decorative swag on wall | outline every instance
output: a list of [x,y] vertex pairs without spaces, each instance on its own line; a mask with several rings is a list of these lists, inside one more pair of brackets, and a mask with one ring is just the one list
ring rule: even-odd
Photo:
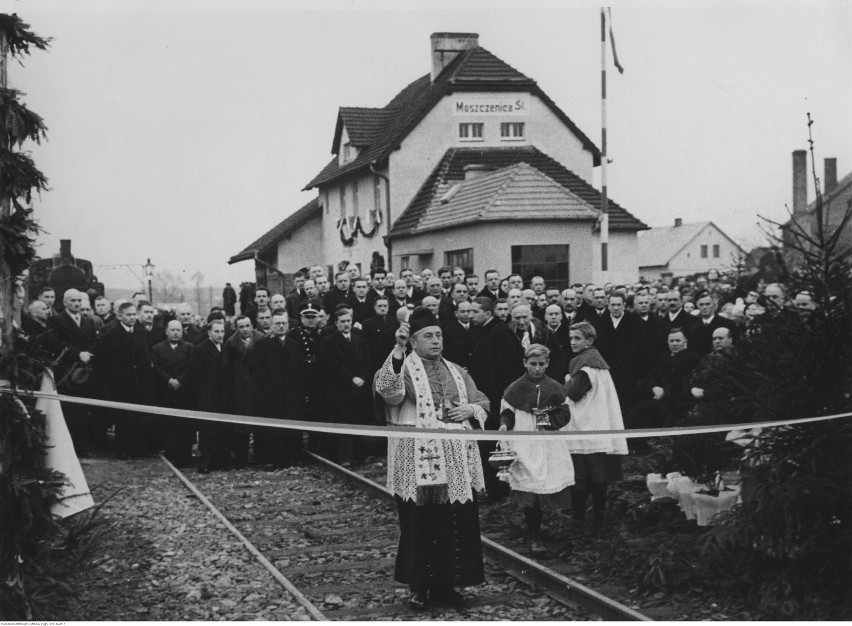
[[359,233],[370,240],[378,231],[381,224],[381,213],[378,211],[370,211],[372,227],[369,231],[365,230],[362,222],[360,216],[347,216],[343,218],[339,218],[336,225],[342,243],[348,247],[352,245]]

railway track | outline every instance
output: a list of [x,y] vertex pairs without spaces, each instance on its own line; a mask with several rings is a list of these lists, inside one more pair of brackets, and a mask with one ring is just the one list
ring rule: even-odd
[[316,620],[389,620],[393,619],[496,620],[647,620],[644,616],[483,536],[483,549],[486,562],[486,584],[463,591],[470,602],[462,610],[436,607],[424,613],[411,610],[407,605],[408,587],[391,580],[398,541],[396,510],[391,494],[375,480],[383,480],[381,467],[374,476],[364,476],[341,467],[321,457],[308,453],[311,463],[273,473],[249,470],[193,475],[193,481],[163,459],[188,488],[199,498]]

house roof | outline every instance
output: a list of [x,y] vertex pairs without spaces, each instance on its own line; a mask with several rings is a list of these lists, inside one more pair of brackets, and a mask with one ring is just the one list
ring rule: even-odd
[[[601,196],[599,191],[555,160],[533,146],[518,146],[503,148],[451,148],[447,151],[393,226],[389,235],[391,238],[411,235],[434,227],[434,216],[442,213],[440,209],[436,212],[432,210],[444,195],[452,186],[465,180],[464,168],[469,165],[479,165],[495,172],[522,163],[567,191],[574,200],[583,203],[584,211],[594,210],[597,218],[600,208]],[[610,230],[643,230],[649,227],[615,202],[608,200]],[[544,202],[543,195],[556,193],[551,189],[542,187],[540,183],[528,184],[525,191],[530,193],[530,202]],[[570,205],[566,199],[568,195],[554,196],[546,202],[553,203],[557,197],[564,207]],[[512,201],[520,206],[521,199],[511,195]],[[524,187],[519,184],[512,189],[512,194]],[[500,219],[517,219],[504,213]],[[525,176],[530,182],[534,174],[526,172]],[[529,213],[517,214],[526,218]],[[572,215],[572,219],[578,219],[577,215]]]
[[[411,83],[401,91],[382,109],[371,109],[344,107],[339,111],[332,151],[337,150],[342,126],[346,126],[352,144],[363,148],[353,161],[340,165],[337,158],[332,159],[306,186],[305,191],[368,168],[372,164],[383,161],[404,139],[443,97],[454,92],[475,91],[508,92],[528,92],[539,97],[580,140],[585,148],[592,153],[594,165],[600,165],[600,152],[596,146],[540,88],[535,81],[510,66],[484,48],[478,47],[460,53],[434,80],[427,74]],[[352,142],[353,127],[358,140],[362,145]]]
[[[836,196],[840,194],[848,187],[852,184],[852,172],[851,172],[838,181],[832,191],[823,196],[823,204],[824,206]],[[808,211],[814,212],[816,208],[816,199],[808,205]]]
[[[851,172],[837,182],[833,190],[823,196],[823,207],[828,206],[832,199],[839,195],[850,186],[852,186],[852,172]],[[812,216],[815,215],[817,201],[815,200],[810,203],[805,211],[805,213]],[[784,222],[784,226],[789,226],[792,222],[792,218]]]
[[339,143],[343,127],[347,130],[350,144],[357,147],[365,147],[370,145],[381,132],[393,116],[394,111],[378,108],[340,107],[331,152],[335,152]]
[[709,224],[724,236],[735,246],[740,247],[711,221],[694,223],[685,223],[679,226],[659,227],[650,229],[639,234],[638,241],[638,247],[639,267],[659,267],[668,265],[672,258],[697,237]]
[[228,263],[232,264],[253,258],[256,253],[261,253],[271,246],[275,245],[277,241],[291,233],[314,217],[321,217],[322,211],[318,198],[314,198],[259,238],[250,244],[240,252],[234,255],[229,259]]
[[546,175],[523,161],[461,182],[452,181],[442,183],[437,189],[416,227],[411,234],[417,234],[474,222],[513,220],[580,220],[594,222],[600,213],[582,199]]

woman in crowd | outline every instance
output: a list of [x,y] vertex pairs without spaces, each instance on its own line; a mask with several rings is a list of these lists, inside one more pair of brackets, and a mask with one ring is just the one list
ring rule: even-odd
[[[545,553],[545,548],[539,533],[544,509],[555,510],[567,509],[570,505],[569,487],[575,482],[568,440],[560,439],[552,442],[519,440],[511,442],[510,447],[517,455],[517,460],[509,469],[509,484],[512,491],[512,501],[523,510],[531,543],[531,551],[534,555]],[[500,431],[533,431],[540,429],[556,431],[568,423],[570,416],[564,387],[545,374],[549,361],[550,349],[540,344],[532,344],[525,351],[524,362],[527,372],[506,389],[501,404]]]
[[[565,429],[569,431],[623,430],[624,426],[617,394],[609,371],[609,367],[593,344],[597,337],[595,329],[589,322],[581,322],[570,326],[570,345],[575,356],[569,364],[569,373],[566,379],[566,389],[572,418]],[[620,455],[628,454],[626,439],[622,437],[600,437],[585,439],[568,439],[572,455],[576,483],[572,492],[572,507],[575,521],[585,520],[587,498],[588,492],[592,493],[593,520],[598,527],[603,523],[606,501],[607,483],[622,479]]]

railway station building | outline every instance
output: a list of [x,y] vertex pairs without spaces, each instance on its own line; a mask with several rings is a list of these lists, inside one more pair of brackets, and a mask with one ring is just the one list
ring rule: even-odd
[[[382,108],[341,107],[334,128],[330,161],[303,189],[318,192],[314,199],[230,259],[230,263],[255,259],[258,283],[267,284],[305,264],[320,263],[332,270],[343,259],[359,266],[365,274],[380,257],[391,271],[453,265],[478,274],[493,268],[505,275],[516,271],[527,279],[538,273],[554,285],[600,281],[600,192],[592,186],[593,171],[602,159],[597,147],[535,82],[482,47],[473,33],[436,33],[431,36],[431,72],[411,82]],[[638,232],[648,227],[615,201],[609,200],[609,281],[635,281],[638,277]]]

